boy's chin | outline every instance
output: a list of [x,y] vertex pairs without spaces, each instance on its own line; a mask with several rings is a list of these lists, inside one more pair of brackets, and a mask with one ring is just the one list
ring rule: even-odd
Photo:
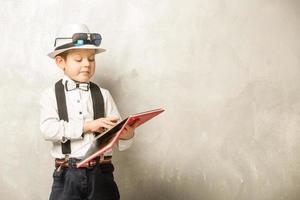
[[78,82],[89,82],[91,77],[87,76],[83,77],[77,77],[72,79]]

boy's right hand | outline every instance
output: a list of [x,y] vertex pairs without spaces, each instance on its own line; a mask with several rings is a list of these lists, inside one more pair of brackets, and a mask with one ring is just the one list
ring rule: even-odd
[[119,119],[119,117],[113,116],[112,117],[100,118],[92,121],[88,121],[84,123],[83,130],[84,133],[93,132],[97,132],[101,133],[108,129],[109,129],[116,125],[116,124]]

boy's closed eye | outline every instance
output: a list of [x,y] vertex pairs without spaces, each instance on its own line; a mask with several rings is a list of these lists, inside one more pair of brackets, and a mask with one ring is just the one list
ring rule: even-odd
[[[75,58],[76,63],[77,62],[81,62],[82,60],[82,58]],[[93,58],[88,58],[89,63],[90,62],[94,62],[96,60]]]
[[82,61],[82,57],[78,56],[74,57],[74,60],[77,62],[81,62]]
[[95,61],[95,56],[93,55],[89,55],[88,57],[88,61],[92,62]]

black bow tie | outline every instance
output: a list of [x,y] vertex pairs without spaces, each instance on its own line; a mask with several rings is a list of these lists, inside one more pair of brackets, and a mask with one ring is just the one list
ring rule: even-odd
[[70,82],[67,80],[66,79],[65,85],[66,91],[68,91],[75,90],[76,88],[80,89],[84,91],[88,91],[90,87],[90,84],[88,83],[78,83],[71,81]]

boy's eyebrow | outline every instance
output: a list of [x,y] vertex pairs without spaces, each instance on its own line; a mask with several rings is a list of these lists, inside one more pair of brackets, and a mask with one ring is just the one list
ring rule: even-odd
[[88,57],[95,57],[95,54],[93,52],[92,54],[88,54]]
[[78,52],[79,53],[76,52],[75,54],[74,52],[74,56],[78,56],[82,57],[86,56],[89,57],[93,56],[94,58],[95,54],[96,53],[88,53],[85,55]]
[[83,57],[79,54],[74,54],[74,57]]

